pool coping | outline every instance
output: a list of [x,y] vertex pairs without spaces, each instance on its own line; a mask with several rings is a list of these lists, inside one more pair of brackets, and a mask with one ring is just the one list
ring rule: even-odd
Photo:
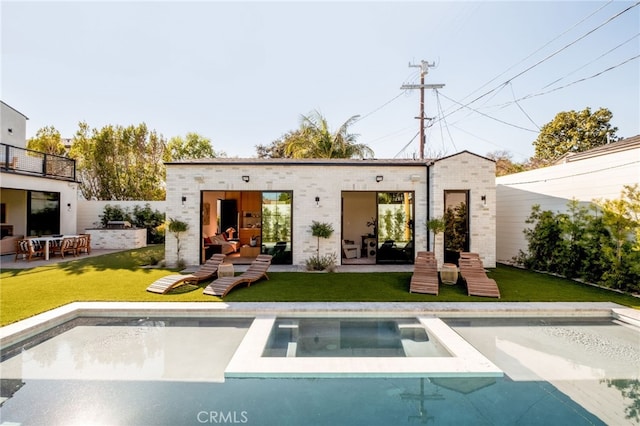
[[411,316],[422,317],[472,317],[476,316],[511,317],[545,316],[554,317],[600,317],[613,318],[640,327],[640,312],[612,302],[234,302],[230,303],[222,302],[213,303],[201,302],[74,302],[0,328],[0,348],[11,346],[58,325],[79,317],[159,317],[209,317],[213,314],[221,316],[240,317],[263,315],[273,315],[320,316],[340,313],[341,316],[360,316],[364,314],[377,317]]
[[274,315],[261,315],[256,317],[226,368],[225,378],[292,378],[314,377],[312,378],[376,377],[502,377],[504,372],[438,318],[419,316],[417,326],[423,327],[431,339],[437,339],[444,348],[449,352],[450,356],[414,357],[360,357],[356,356],[324,357],[299,357],[295,356],[275,357],[266,357],[262,356],[273,327],[278,317]]

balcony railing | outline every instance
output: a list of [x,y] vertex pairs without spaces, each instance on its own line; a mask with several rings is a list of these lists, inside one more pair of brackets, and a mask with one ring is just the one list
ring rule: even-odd
[[38,176],[56,179],[72,181],[76,181],[76,164],[75,160],[69,158],[32,150],[22,148],[11,145],[0,143],[0,171],[34,176]]

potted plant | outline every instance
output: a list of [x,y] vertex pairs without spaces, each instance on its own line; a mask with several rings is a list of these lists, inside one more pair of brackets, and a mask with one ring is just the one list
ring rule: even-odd
[[183,262],[180,256],[180,234],[187,231],[189,227],[187,223],[182,221],[170,218],[168,223],[167,228],[170,232],[174,233],[177,241],[177,264],[179,267],[183,265]]
[[444,232],[446,228],[446,224],[443,217],[438,217],[432,219],[427,222],[427,229],[434,233],[434,238],[432,251],[435,251],[435,241],[438,234]]
[[317,254],[306,261],[307,270],[318,271],[326,270],[331,271],[335,266],[337,256],[335,254],[320,256],[319,251],[320,238],[330,238],[334,231],[332,225],[328,223],[324,223],[313,221],[311,227],[312,236],[317,237]]

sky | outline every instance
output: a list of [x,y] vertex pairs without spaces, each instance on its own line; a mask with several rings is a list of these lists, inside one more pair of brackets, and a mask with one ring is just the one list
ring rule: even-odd
[[211,139],[214,150],[230,157],[256,157],[256,145],[267,145],[300,126],[301,116],[320,111],[334,131],[355,114],[361,116],[349,129],[380,158],[414,158],[419,152],[420,89],[403,90],[400,86],[420,83],[421,64],[425,61],[425,84],[444,85],[441,89],[425,89],[426,157],[450,155],[465,149],[480,155],[506,150],[518,163],[532,157],[539,129],[561,111],[608,108],[619,137],[640,135],[640,5],[632,1],[534,1],[530,2],[386,1],[183,2],[169,1],[55,2],[1,1],[1,99],[27,116],[27,139],[44,126],[53,126],[66,138],[73,137],[81,120],[98,129],[110,124],[126,126],[144,123],[168,139],[194,132]]

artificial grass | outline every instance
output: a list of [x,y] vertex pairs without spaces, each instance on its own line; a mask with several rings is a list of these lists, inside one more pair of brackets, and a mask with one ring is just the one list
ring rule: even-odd
[[[150,258],[162,258],[162,246],[153,247],[52,264],[28,269],[9,269],[11,264],[5,264],[0,275],[0,325],[5,325],[75,301],[148,301],[177,302],[194,301],[214,303],[222,299],[203,295],[202,290],[207,283],[183,286],[163,296],[145,291],[149,284],[159,278],[176,271],[164,268],[143,268]],[[494,302],[498,299],[467,296],[463,282],[453,286],[441,285],[439,296],[408,293],[410,273],[331,273],[271,272],[268,280],[263,280],[249,287],[238,286],[224,298],[229,302],[342,302],[353,301],[398,302],[460,302],[481,301]],[[502,297],[499,301],[522,302],[598,302],[609,301],[636,308],[640,307],[640,299],[556,277],[505,266],[499,266],[488,274],[498,282]]]

